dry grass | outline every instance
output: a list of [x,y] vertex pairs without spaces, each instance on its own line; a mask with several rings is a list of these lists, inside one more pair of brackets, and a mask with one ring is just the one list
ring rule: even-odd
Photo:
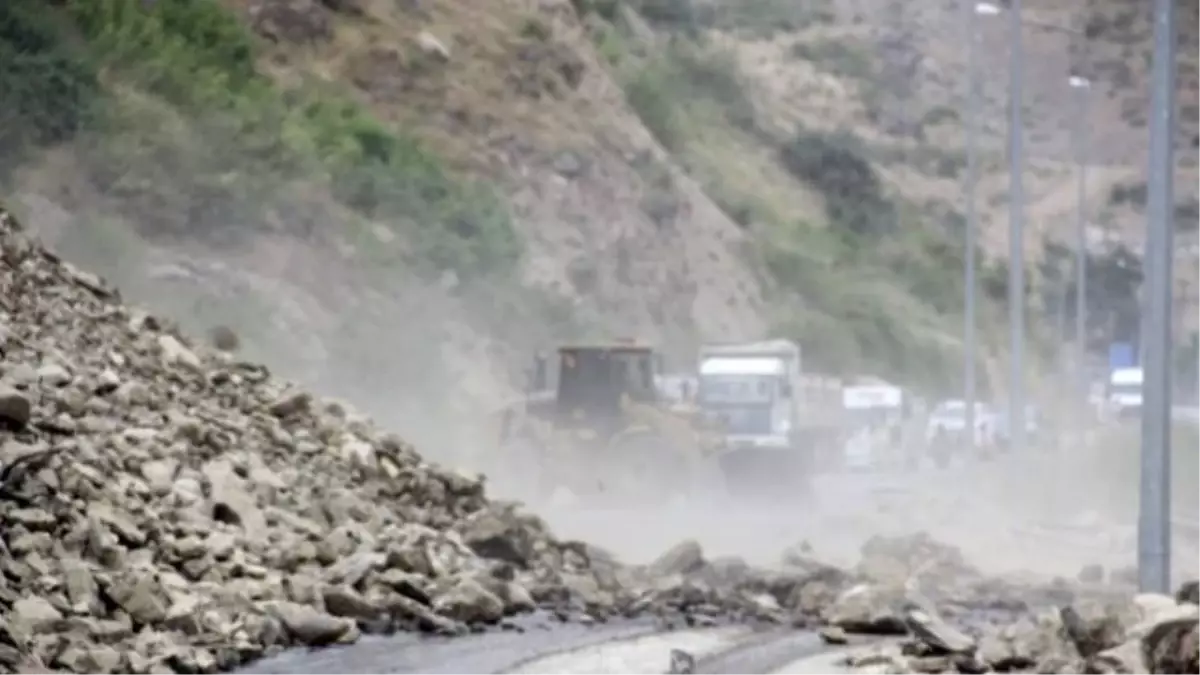
[[[280,44],[264,58],[264,67],[282,80],[300,80],[316,76],[331,82],[351,83],[378,117],[416,131],[451,165],[490,173],[499,178],[512,142],[549,155],[566,149],[587,150],[620,130],[624,119],[595,113],[620,107],[620,93],[597,62],[586,34],[567,3],[537,3],[525,0],[497,0],[485,3],[440,2],[418,3],[372,0],[363,3],[361,16],[340,18],[329,42],[308,48]],[[431,36],[447,48],[450,57],[444,61],[420,48],[420,34]]]

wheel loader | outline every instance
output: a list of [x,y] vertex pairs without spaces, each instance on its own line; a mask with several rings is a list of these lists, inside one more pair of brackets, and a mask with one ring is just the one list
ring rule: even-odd
[[685,404],[666,402],[655,383],[662,363],[652,348],[631,340],[607,344],[558,347],[554,373],[545,357],[536,358],[527,395],[501,412],[500,444],[518,466],[532,467],[540,496],[546,497],[565,488],[573,496],[592,505],[659,505],[682,498],[688,500],[703,492],[720,491],[717,462],[722,436],[716,429],[705,428],[701,413]]

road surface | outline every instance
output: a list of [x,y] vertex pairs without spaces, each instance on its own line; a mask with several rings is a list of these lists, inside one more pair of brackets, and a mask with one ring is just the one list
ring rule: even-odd
[[672,650],[684,650],[694,658],[696,673],[817,673],[846,672],[840,664],[848,647],[828,647],[812,632],[775,628],[722,627],[665,631],[648,622],[636,621],[590,627],[560,624],[546,617],[532,616],[519,622],[524,632],[496,632],[456,638],[423,638],[412,635],[364,638],[359,644],[317,651],[292,651],[263,660],[235,672],[248,674],[383,673],[475,673],[549,674],[576,673],[667,673]]

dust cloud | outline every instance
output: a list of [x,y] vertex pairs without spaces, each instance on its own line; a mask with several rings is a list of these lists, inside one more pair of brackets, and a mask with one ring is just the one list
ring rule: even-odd
[[[925,467],[906,473],[831,473],[814,478],[811,498],[765,505],[734,501],[719,493],[655,509],[593,509],[548,501],[529,503],[560,535],[582,539],[606,549],[629,562],[648,562],[670,545],[688,537],[697,540],[711,557],[736,556],[759,565],[778,565],[783,550],[806,541],[819,559],[846,566],[858,559],[860,546],[873,536],[909,534],[924,530],[943,542],[960,547],[967,559],[984,571],[996,574],[1074,577],[1085,565],[1100,564],[1110,571],[1130,567],[1135,561],[1135,535],[1131,513],[1123,504],[1113,504],[1111,491],[1096,475],[1081,468],[1082,457],[1040,452],[1020,457],[1009,455],[986,461],[964,461],[944,469]],[[1176,544],[1180,573],[1196,574],[1196,542],[1181,541]]]
[[503,317],[483,309],[496,298],[399,272],[385,279],[362,279],[351,261],[326,244],[267,233],[243,238],[237,249],[218,249],[191,242],[150,242],[116,226],[102,242],[96,238],[96,222],[112,223],[110,202],[81,190],[63,190],[71,179],[59,171],[55,191],[34,180],[18,186],[13,206],[52,248],[72,262],[110,278],[129,299],[180,322],[192,335],[204,335],[216,324],[232,326],[242,338],[243,354],[319,391],[343,399],[410,441],[431,461],[488,477],[490,492],[497,497],[522,501],[563,536],[589,541],[630,562],[646,562],[683,538],[697,539],[710,557],[739,556],[754,564],[774,565],[785,548],[806,541],[826,561],[847,565],[857,559],[858,548],[871,536],[925,531],[962,549],[967,558],[985,570],[1073,576],[1083,565],[1099,563],[1111,568],[1133,564],[1132,511],[1127,499],[1110,500],[1112,490],[1097,473],[1127,470],[1070,455],[1072,448],[978,461],[965,458],[948,469],[923,468],[908,473],[837,473],[815,476],[808,499],[760,505],[741,503],[715,492],[661,508],[601,510],[536,497],[532,487],[541,469],[498,453],[496,409],[519,394],[508,384],[519,380],[530,351],[554,343],[552,320],[529,314]]
[[[245,344],[244,354],[326,394],[342,398],[410,441],[431,461],[488,477],[489,491],[497,497],[522,501],[563,536],[589,541],[630,562],[646,562],[683,538],[697,539],[710,557],[737,556],[755,564],[773,565],[787,547],[807,541],[819,557],[844,566],[856,560],[859,547],[872,536],[924,531],[961,548],[970,561],[988,571],[1074,576],[1083,565],[1099,563],[1111,569],[1133,564],[1132,503],[1115,495],[1096,474],[1103,469],[1124,473],[1128,467],[1091,466],[1065,449],[1053,455],[1003,456],[988,462],[964,460],[946,470],[927,466],[909,473],[829,474],[814,477],[811,498],[762,506],[732,501],[724,494],[703,495],[661,508],[613,510],[590,509],[537,496],[532,487],[541,469],[499,454],[495,409],[518,394],[505,384],[519,378],[523,352],[503,345],[545,345],[545,334],[507,332],[502,341],[480,338],[488,328],[472,318],[469,304],[446,289],[408,278],[382,290],[353,280],[329,254],[309,246],[280,253],[281,242],[264,241],[233,257],[195,247],[139,245],[136,259],[105,257],[79,243],[80,231],[96,212],[77,202],[69,212],[32,191],[17,195],[27,221],[68,258],[115,281],[127,297],[178,321],[196,335],[204,335],[215,323],[234,326]],[[309,266],[324,266],[321,287],[316,290],[295,272]],[[274,267],[255,263],[266,250],[287,259]]]

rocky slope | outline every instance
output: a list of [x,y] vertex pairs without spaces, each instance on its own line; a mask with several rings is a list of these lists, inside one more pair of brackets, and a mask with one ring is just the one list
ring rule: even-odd
[[[40,41],[13,43],[56,63],[101,112],[67,119],[29,113],[31,126],[53,119],[31,161],[7,167],[31,223],[67,255],[121,279],[129,293],[199,325],[212,320],[239,326],[249,348],[327,383],[321,364],[341,361],[365,380],[412,379],[379,354],[376,335],[398,335],[424,364],[445,358],[427,345],[445,345],[464,366],[427,374],[434,381],[467,371],[481,379],[511,380],[531,349],[556,340],[624,333],[655,340],[686,363],[696,339],[752,338],[773,324],[805,342],[816,368],[942,371],[908,363],[951,363],[957,330],[941,315],[956,303],[943,276],[956,266],[930,253],[925,240],[895,242],[895,258],[865,260],[825,225],[823,185],[793,175],[780,157],[793,130],[760,125],[756,95],[724,52],[655,18],[654,3],[618,3],[597,13],[586,2],[506,0],[477,8],[439,0],[411,3],[252,0],[192,5],[171,0],[144,5],[126,0],[62,4],[53,23],[37,18],[38,3],[15,2],[16,25],[37,24]],[[77,110],[54,99],[36,71],[19,76],[19,90],[34,93],[27,110]],[[310,335],[314,348],[279,350],[280,337]],[[163,293],[162,269],[172,269],[170,293]],[[494,378],[480,363],[501,361]],[[297,332],[294,315],[304,315],[309,325]],[[636,80],[643,69],[663,81]]]

